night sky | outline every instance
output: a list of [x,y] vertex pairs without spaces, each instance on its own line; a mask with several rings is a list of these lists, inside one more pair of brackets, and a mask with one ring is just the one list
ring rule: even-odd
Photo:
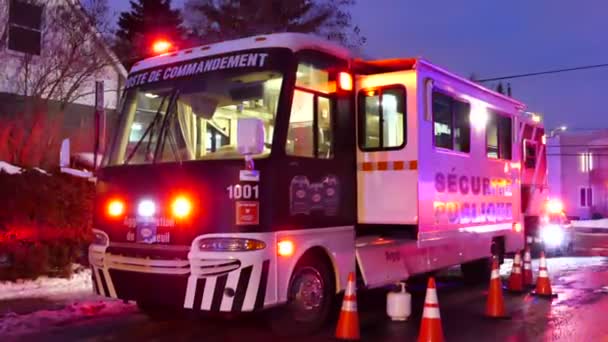
[[[458,74],[467,77],[473,73],[479,78],[485,78],[587,65],[608,63],[608,2],[604,0],[512,0],[504,1],[470,0],[456,1],[450,0],[418,1],[404,0],[359,0],[352,12],[354,23],[358,24],[368,40],[363,50],[366,56],[373,58],[396,57],[423,57]],[[519,79],[511,81],[514,97],[528,105],[527,109],[544,114],[546,127],[551,128],[564,124],[573,129],[608,128],[608,67],[606,68]],[[128,0],[109,0],[116,11],[128,8]],[[173,1],[178,8],[184,1]]]

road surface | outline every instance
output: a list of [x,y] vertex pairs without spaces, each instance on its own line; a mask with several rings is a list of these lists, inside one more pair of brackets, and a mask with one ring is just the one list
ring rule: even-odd
[[[509,320],[494,321],[483,317],[486,286],[465,286],[455,270],[439,277],[439,302],[444,332],[448,341],[608,341],[608,257],[569,257],[549,259],[549,269],[558,298],[550,301],[527,295],[514,296],[505,294],[507,310],[513,317]],[[14,330],[5,326],[3,341],[149,341],[265,341],[286,340],[273,335],[267,327],[266,316],[256,315],[231,319],[218,319],[173,315],[152,319],[139,312],[134,305],[111,301],[99,302],[99,298],[90,297],[77,304],[72,303],[63,309],[56,306],[42,315],[38,312],[4,315],[0,319],[14,325]],[[414,283],[410,290],[413,296],[413,315],[408,322],[395,323],[387,319],[385,313],[385,291],[360,291],[358,294],[362,341],[414,341],[418,333],[425,287]],[[334,321],[322,332],[313,336],[291,338],[290,341],[333,341]],[[21,336],[10,336],[10,331],[16,331],[29,324],[29,329],[21,330]],[[500,270],[505,277],[510,267],[509,260]],[[66,315],[64,320],[54,318]]]

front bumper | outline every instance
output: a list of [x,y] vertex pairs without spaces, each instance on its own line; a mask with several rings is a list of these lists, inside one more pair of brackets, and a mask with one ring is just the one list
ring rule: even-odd
[[180,307],[199,311],[214,312],[244,312],[257,310],[273,304],[273,296],[268,296],[271,258],[267,250],[231,253],[223,252],[197,252],[190,246],[145,246],[129,243],[111,243],[107,246],[93,245],[89,246],[89,256],[95,292],[100,295],[125,300],[143,301],[163,306]]

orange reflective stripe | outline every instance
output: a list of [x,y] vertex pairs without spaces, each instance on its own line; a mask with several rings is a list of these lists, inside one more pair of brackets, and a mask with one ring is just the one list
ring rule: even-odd
[[418,162],[415,160],[412,161],[388,161],[368,162],[364,162],[359,165],[358,169],[362,171],[391,171],[414,170],[418,170]]
[[393,164],[393,169],[396,170],[403,170],[405,167],[405,162],[403,161],[394,161]]

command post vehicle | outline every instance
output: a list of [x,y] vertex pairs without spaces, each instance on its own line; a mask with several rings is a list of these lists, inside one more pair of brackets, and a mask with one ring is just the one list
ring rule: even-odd
[[312,329],[325,321],[335,295],[344,290],[349,272],[356,272],[361,287],[374,288],[396,283],[408,277],[460,264],[466,275],[484,271],[489,256],[512,252],[524,246],[521,203],[521,151],[519,126],[523,119],[523,104],[451,73],[422,59],[360,60],[338,45],[308,35],[285,33],[229,41],[158,56],[138,62],[130,72],[114,137],[98,177],[94,236],[89,255],[97,293],[105,296],[136,301],[142,308],[177,307],[206,312],[234,313],[281,307],[275,321],[283,328]]

